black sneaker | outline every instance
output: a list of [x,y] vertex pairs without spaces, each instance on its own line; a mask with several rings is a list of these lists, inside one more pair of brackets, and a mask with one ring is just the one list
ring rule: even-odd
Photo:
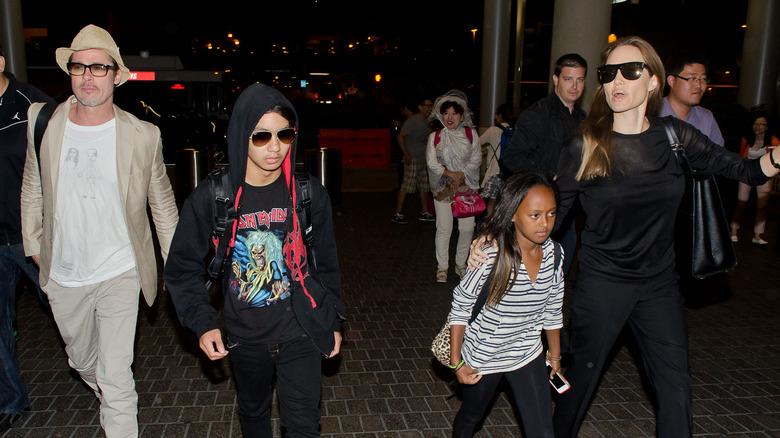
[[18,421],[22,419],[22,414],[19,412],[15,413],[4,413],[0,414],[0,433],[4,432],[11,428],[11,426],[21,422]]
[[391,221],[395,223],[402,224],[407,224],[408,222],[403,215],[404,214],[397,213],[392,216]]
[[420,221],[436,221],[435,216],[428,212],[422,212],[424,213],[420,213],[419,218]]

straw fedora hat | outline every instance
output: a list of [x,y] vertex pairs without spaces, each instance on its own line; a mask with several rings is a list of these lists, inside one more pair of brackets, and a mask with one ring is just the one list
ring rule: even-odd
[[127,81],[131,73],[124,63],[119,53],[119,49],[110,34],[105,30],[97,26],[90,24],[83,28],[72,41],[71,47],[63,47],[56,49],[56,61],[63,71],[68,72],[67,65],[73,52],[91,49],[98,49],[102,50],[115,60],[121,73],[119,86]]

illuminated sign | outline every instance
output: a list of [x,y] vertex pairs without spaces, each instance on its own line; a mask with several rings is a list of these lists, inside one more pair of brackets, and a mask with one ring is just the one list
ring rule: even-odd
[[140,71],[138,72],[130,72],[129,80],[134,81],[155,81],[155,72],[151,71]]
[[178,83],[177,83],[169,87],[173,90],[184,90],[185,88],[182,84]]

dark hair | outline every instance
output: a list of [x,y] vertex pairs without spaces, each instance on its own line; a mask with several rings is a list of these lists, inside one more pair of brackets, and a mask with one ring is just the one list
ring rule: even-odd
[[513,126],[514,122],[514,117],[511,106],[507,104],[500,104],[496,110],[496,114],[500,115],[503,121]]
[[532,188],[542,186],[549,188],[555,196],[556,207],[559,203],[559,194],[557,186],[553,179],[542,173],[534,172],[520,172],[510,177],[501,187],[493,213],[485,220],[480,223],[476,233],[476,237],[485,237],[498,244],[498,253],[494,262],[496,266],[492,283],[490,287],[486,304],[492,307],[496,306],[507,292],[509,285],[514,282],[522,260],[522,253],[517,244],[513,216]]
[[286,119],[291,127],[296,127],[297,121],[296,115],[295,111],[291,108],[285,106],[277,105],[267,111],[267,113],[275,113],[281,116]]
[[666,77],[673,75],[679,75],[684,69],[686,65],[697,64],[703,64],[706,72],[709,68],[709,63],[707,58],[702,54],[689,50],[681,50],[678,51],[668,58],[664,64],[664,68],[666,72]]
[[448,109],[451,108],[458,114],[463,115],[465,110],[464,109],[461,105],[456,102],[452,101],[446,101],[441,104],[440,111],[441,114],[445,114]]
[[563,68],[568,67],[579,68],[583,68],[587,71],[587,61],[583,57],[578,54],[574,53],[570,53],[562,56],[557,59],[555,65],[554,72],[554,76],[560,76]]
[[[758,118],[764,118],[767,123],[767,127],[770,128],[769,122],[769,118],[767,114],[763,112],[759,112],[757,113],[753,113],[750,118],[751,124],[749,128],[746,133],[745,138],[746,144],[751,146],[755,146],[756,136],[752,129],[752,126]],[[764,133],[763,142],[763,146],[771,146],[772,142],[772,135],[769,128],[768,130]]]

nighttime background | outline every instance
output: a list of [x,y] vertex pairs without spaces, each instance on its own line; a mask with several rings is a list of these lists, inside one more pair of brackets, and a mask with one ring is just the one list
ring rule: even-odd
[[[303,114],[314,114],[301,126],[345,128],[389,127],[401,104],[422,94],[434,97],[454,87],[468,92],[472,109],[478,110],[483,2],[455,0],[444,2],[398,0],[391,2],[370,2],[351,0],[292,0],[280,2],[177,2],[140,0],[132,2],[100,2],[96,4],[53,3],[36,0],[22,1],[24,28],[46,30],[45,36],[28,37],[27,57],[31,82],[53,95],[68,92],[69,84],[65,75],[43,67],[54,67],[54,48],[68,46],[77,32],[89,22],[110,30],[124,55],[179,56],[185,69],[228,71],[222,78],[226,96],[216,106],[197,108],[200,112],[225,118],[237,93],[249,83],[260,81],[284,90]],[[612,32],[618,35],[637,34],[649,40],[664,58],[674,50],[684,48],[700,50],[710,58],[713,87],[703,103],[724,120],[725,131],[730,131],[731,121],[741,110],[735,103],[747,5],[747,0],[716,3],[704,0],[642,0],[637,4],[624,3],[613,6]],[[522,89],[523,99],[517,110],[547,94],[554,1],[546,0],[527,0],[526,8]],[[140,94],[170,94],[174,92],[129,84],[117,89],[117,100]],[[337,105],[313,105],[315,92],[343,94]],[[329,72],[330,76],[309,76],[313,72]],[[301,89],[301,80],[309,80],[306,91]],[[506,90],[511,97],[513,83]],[[374,80],[381,73],[381,82]]]

